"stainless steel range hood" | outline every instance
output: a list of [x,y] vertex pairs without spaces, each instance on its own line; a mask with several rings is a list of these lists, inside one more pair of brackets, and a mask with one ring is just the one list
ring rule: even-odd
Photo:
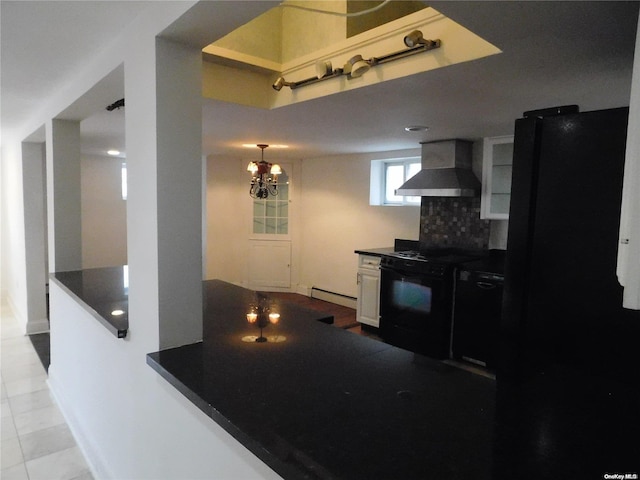
[[472,149],[472,142],[460,140],[448,140],[426,143],[422,143],[422,170],[404,183],[401,187],[396,190],[396,195],[407,196],[465,197],[475,196],[479,194],[481,185],[471,169]]

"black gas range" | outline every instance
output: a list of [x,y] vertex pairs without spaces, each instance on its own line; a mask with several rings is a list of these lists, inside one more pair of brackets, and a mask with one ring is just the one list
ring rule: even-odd
[[446,276],[454,267],[463,263],[481,258],[485,254],[482,252],[451,248],[434,248],[425,250],[406,250],[389,253],[382,256],[381,261],[381,267],[437,276]]
[[403,250],[383,255],[381,259],[380,334],[384,341],[393,345],[435,358],[442,359],[449,357],[450,351],[451,328],[455,272],[458,265],[481,258],[485,252],[446,247],[415,250]]

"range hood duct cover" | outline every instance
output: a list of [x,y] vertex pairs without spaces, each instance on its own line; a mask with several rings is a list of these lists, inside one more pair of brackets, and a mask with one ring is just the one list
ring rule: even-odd
[[470,197],[475,196],[479,193],[481,185],[471,168],[472,148],[472,142],[460,140],[447,140],[435,142],[422,143],[422,170],[404,183],[401,187],[396,190],[396,195],[407,196],[464,197]]

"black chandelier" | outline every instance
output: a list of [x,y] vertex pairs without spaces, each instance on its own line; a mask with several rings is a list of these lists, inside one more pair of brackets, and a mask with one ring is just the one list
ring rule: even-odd
[[261,162],[250,162],[247,169],[252,175],[249,193],[252,198],[266,199],[269,195],[276,196],[278,193],[278,175],[282,174],[282,168],[277,164],[272,164],[264,161],[264,149],[270,145],[264,144],[258,144],[257,147],[261,149]]

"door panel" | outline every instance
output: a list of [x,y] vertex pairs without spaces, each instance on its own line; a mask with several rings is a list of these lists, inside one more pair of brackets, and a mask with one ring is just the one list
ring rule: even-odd
[[291,258],[291,242],[287,241],[269,241],[253,240],[249,242],[249,265],[247,275],[249,288],[261,290],[272,288],[289,288],[291,284],[290,266]]

